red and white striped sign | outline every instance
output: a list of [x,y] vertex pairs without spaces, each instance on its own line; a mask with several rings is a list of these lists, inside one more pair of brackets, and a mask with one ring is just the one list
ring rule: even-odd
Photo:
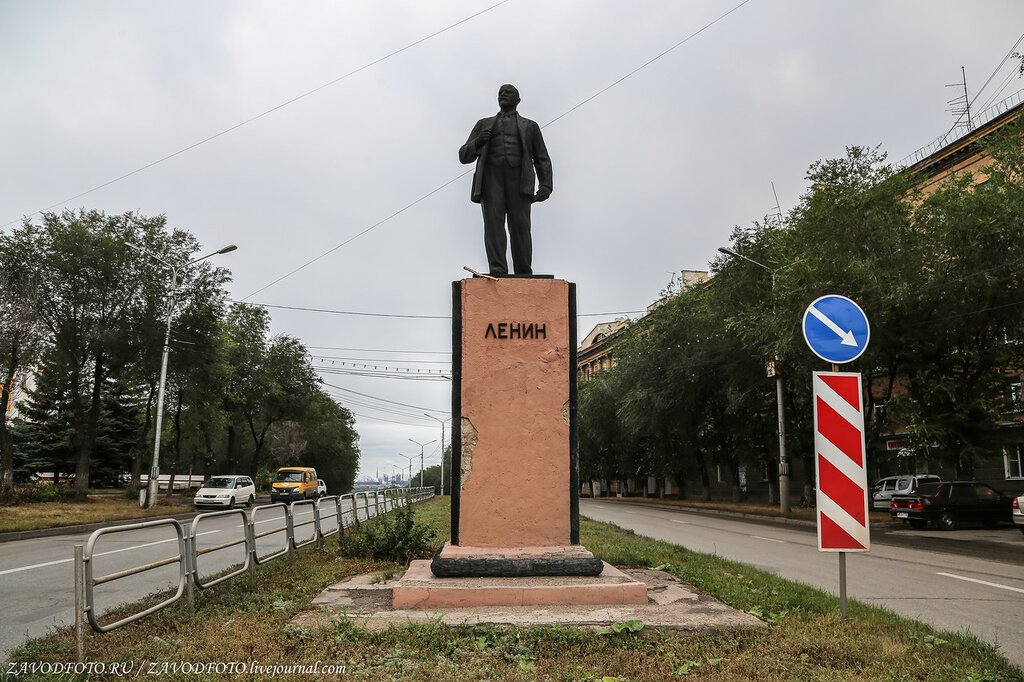
[[818,547],[820,551],[869,551],[870,545],[864,427],[862,386],[860,373],[813,372],[813,383],[816,466]]

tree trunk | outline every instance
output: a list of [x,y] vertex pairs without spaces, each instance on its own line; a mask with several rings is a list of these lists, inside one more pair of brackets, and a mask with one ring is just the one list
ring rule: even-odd
[[710,478],[708,471],[706,461],[700,450],[695,451],[695,455],[698,465],[699,473],[702,489],[702,499],[706,501],[711,501]]
[[101,407],[104,357],[102,353],[97,353],[94,364],[92,381],[91,402],[85,427],[84,437],[79,444],[78,459],[76,469],[75,490],[77,498],[86,499],[89,483],[91,457],[95,445],[98,423]]
[[686,499],[685,483],[686,481],[684,472],[680,472],[675,475],[676,484],[678,488],[677,499],[683,500]]
[[14,387],[16,371],[20,361],[20,355],[17,343],[13,343],[11,349],[11,355],[2,389],[0,389],[0,499],[5,499],[13,496],[13,444],[7,420],[7,411]]

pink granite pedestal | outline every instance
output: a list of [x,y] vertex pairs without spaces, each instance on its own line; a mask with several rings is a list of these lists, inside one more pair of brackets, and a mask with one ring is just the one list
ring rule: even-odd
[[598,559],[579,544],[577,455],[576,450],[576,317],[575,285],[549,276],[468,279],[453,283],[453,425],[458,424],[453,434],[451,539],[430,563],[416,561],[394,591],[394,608],[419,608],[561,604],[645,604],[646,588]]

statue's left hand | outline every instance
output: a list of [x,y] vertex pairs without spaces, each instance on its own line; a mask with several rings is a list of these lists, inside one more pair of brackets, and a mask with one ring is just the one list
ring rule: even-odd
[[544,187],[540,187],[533,199],[533,202],[540,202],[544,201],[549,198],[551,194],[551,189]]

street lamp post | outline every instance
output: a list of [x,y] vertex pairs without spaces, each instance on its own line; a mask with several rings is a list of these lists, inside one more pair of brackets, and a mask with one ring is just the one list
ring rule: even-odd
[[424,416],[428,417],[437,421],[441,424],[441,458],[440,481],[440,494],[443,498],[445,488],[444,465],[445,436],[444,429],[445,423],[449,422],[450,418],[442,420],[430,414],[424,413]]
[[[425,443],[421,443],[413,439],[409,438],[408,440],[420,446],[421,451],[420,454],[421,465],[420,480],[420,488],[424,487],[423,486],[424,478],[424,446],[437,442],[436,439]],[[443,459],[443,452],[442,454],[442,461]]]
[[159,460],[165,387],[168,361],[171,324],[176,303],[176,296],[179,270],[183,268],[216,255],[227,253],[236,250],[237,246],[232,244],[206,255],[183,264],[173,265],[144,249],[129,244],[129,246],[152,258],[171,270],[172,275],[170,291],[166,314],[165,336],[162,350],[161,367],[159,381],[153,457],[148,481],[146,498],[143,507],[148,508],[155,506],[159,485]]
[[[787,515],[791,510],[789,491],[789,465],[785,443],[785,424],[783,386],[783,379],[780,369],[777,364],[774,370],[776,382],[779,453],[779,485],[780,511]],[[744,260],[768,271],[771,276],[771,283],[773,310],[773,316],[775,313],[775,297],[774,292],[776,272],[783,268],[772,268],[726,247],[719,247],[718,251],[728,256]],[[779,358],[777,352],[774,359],[778,363]]]
[[415,456],[409,456],[402,453],[397,453],[407,459],[409,464],[409,472],[408,487],[412,488],[411,487],[412,473],[412,462]]

